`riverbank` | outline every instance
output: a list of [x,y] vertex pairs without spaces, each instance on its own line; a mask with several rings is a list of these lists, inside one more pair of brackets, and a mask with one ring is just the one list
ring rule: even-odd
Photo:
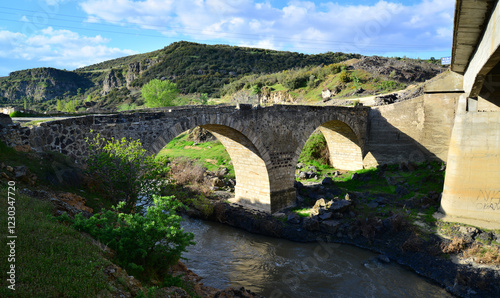
[[[234,203],[229,203],[224,199],[211,201],[213,213],[207,214],[206,209],[200,210],[191,207],[186,213],[191,217],[219,222],[254,233],[301,242],[340,243],[352,245],[379,253],[381,262],[394,262],[408,267],[444,288],[449,292],[460,297],[500,297],[500,269],[498,265],[476,264],[470,256],[466,258],[461,256],[465,248],[475,246],[490,233],[475,228],[446,223],[438,221],[413,223],[404,213],[390,215],[384,219],[380,216],[367,216],[364,221],[351,217],[357,210],[367,208],[361,194],[351,193],[349,200],[334,200],[327,210],[332,207],[338,211],[333,220],[332,215],[323,216],[324,220],[319,217],[330,212],[319,211],[316,216],[300,217],[291,209],[272,215],[254,210]],[[318,210],[327,209],[320,206],[325,201],[319,198],[315,204]],[[464,239],[463,247],[455,248],[457,239]],[[314,189],[320,187],[320,184],[306,186]]]

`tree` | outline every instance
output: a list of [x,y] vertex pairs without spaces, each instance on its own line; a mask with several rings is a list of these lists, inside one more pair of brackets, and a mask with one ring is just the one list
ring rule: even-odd
[[124,210],[129,212],[135,209],[139,200],[144,204],[148,204],[152,202],[154,195],[159,195],[162,187],[164,183],[161,177],[164,172],[164,168],[143,148],[139,140],[134,141],[123,138],[119,140],[112,138],[108,141],[98,135],[92,139],[86,138],[90,153],[86,161],[88,168],[89,174],[99,182],[99,186],[108,196],[114,203],[125,202]]
[[57,102],[56,107],[57,111],[63,111],[64,109],[64,102],[63,104],[62,100],[58,99]]
[[208,102],[208,97],[207,93],[201,93],[200,96],[200,100],[203,105],[206,105]]
[[175,105],[175,100],[179,93],[175,83],[171,82],[168,80],[161,81],[157,79],[153,79],[148,83],[143,86],[141,92],[143,97],[145,101],[146,106],[152,108],[163,107]]

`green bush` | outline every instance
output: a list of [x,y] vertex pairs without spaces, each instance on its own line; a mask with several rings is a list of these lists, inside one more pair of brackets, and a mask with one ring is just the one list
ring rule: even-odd
[[164,275],[168,267],[177,262],[187,246],[194,244],[194,235],[183,230],[180,225],[182,219],[175,211],[180,208],[184,208],[183,204],[176,200],[173,196],[167,197],[154,196],[153,205],[147,208],[147,212],[143,215],[139,213],[124,213],[120,211],[126,203],[122,202],[110,210],[104,210],[87,219],[78,213],[73,220],[66,215],[58,218],[72,223],[73,227],[77,230],[87,232],[102,243],[107,245],[116,252],[115,257],[116,261],[134,275],[139,275],[146,270],[147,275],[155,274]]
[[165,171],[164,167],[143,149],[140,140],[133,141],[123,138],[119,141],[112,138],[108,141],[98,135],[92,139],[86,138],[90,153],[86,161],[89,173],[99,184],[100,190],[106,193],[109,199],[116,204],[121,201],[125,201],[125,207],[129,212],[138,207],[136,205],[140,195],[142,201],[146,203],[150,203],[154,195],[160,194],[161,187],[164,183],[161,178]]
[[341,71],[339,77],[340,82],[345,83],[346,83],[350,82],[351,78],[348,72],[345,69]]
[[299,161],[303,163],[319,165],[329,165],[329,153],[327,144],[326,140],[324,136],[321,132],[317,132],[312,134],[305,144],[299,157]]

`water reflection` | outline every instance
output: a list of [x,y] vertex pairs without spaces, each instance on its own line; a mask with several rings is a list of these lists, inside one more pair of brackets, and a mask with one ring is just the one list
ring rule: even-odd
[[327,243],[299,243],[252,234],[220,224],[189,219],[183,224],[184,229],[195,234],[196,245],[188,248],[189,252],[182,255],[190,260],[185,263],[191,270],[204,278],[204,284],[218,288],[233,287],[244,287],[267,297],[452,297],[446,291],[402,267],[395,264],[382,264],[376,261],[376,254],[351,246]]

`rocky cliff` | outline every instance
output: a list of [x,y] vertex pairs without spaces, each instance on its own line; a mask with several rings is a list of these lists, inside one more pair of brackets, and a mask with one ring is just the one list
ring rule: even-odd
[[0,81],[0,96],[9,101],[15,101],[25,97],[31,98],[35,101],[43,101],[68,95],[76,95],[79,88],[81,93],[94,85],[92,81],[73,72],[51,68],[36,68],[32,69],[12,72],[9,77],[2,78]]

